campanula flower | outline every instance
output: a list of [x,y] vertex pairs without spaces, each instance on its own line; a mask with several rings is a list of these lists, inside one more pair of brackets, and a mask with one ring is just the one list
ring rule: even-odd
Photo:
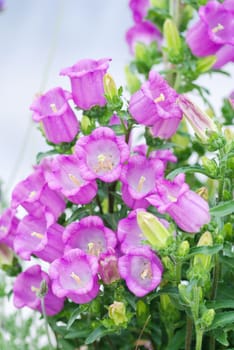
[[66,253],[63,257],[54,261],[51,265],[49,271],[49,275],[52,281],[52,289],[55,295],[61,298],[63,297],[67,297],[76,303],[81,304],[89,302],[96,297],[99,291],[98,277],[97,273],[99,268],[98,261],[96,257],[91,255],[87,255],[86,253],[79,249],[72,249]]
[[13,248],[13,243],[16,236],[16,232],[18,224],[19,224],[19,220],[16,216],[16,210],[12,209],[13,208],[7,208],[2,214],[0,218],[0,242],[5,244],[10,247]]
[[111,182],[117,180],[120,175],[123,163],[129,158],[129,148],[121,136],[116,136],[113,130],[107,127],[98,127],[88,136],[84,136],[77,141],[75,148],[75,154],[80,161],[80,174],[84,179],[89,180],[99,179],[105,182]]
[[60,72],[61,75],[65,75],[69,77],[71,81],[72,95],[74,101],[77,106],[82,109],[87,110],[91,108],[96,105],[103,106],[107,103],[104,94],[104,86],[103,79],[109,67],[110,58],[104,58],[99,60],[84,59],[79,61],[72,66],[64,69]]
[[120,277],[118,269],[118,257],[114,249],[110,249],[106,252],[101,254],[100,258],[99,259],[99,273],[102,280],[104,284],[110,284],[120,279]]
[[142,21],[147,14],[147,12],[150,6],[150,0],[130,0],[129,2],[129,6],[132,11],[132,14],[135,22],[139,22]]
[[121,256],[118,263],[120,276],[126,281],[127,286],[132,293],[139,297],[142,297],[147,294],[154,290],[160,284],[162,276],[163,268],[162,264],[160,260],[155,253],[154,253],[147,247],[142,247],[131,250],[125,255]]
[[54,144],[58,144],[62,142],[70,142],[74,139],[77,134],[79,130],[79,124],[77,119],[74,113],[68,103],[68,99],[71,99],[71,94],[65,91],[61,87],[57,87],[50,90],[36,99],[30,108],[33,112],[33,120],[37,122],[41,122],[47,139]]
[[48,289],[46,294],[44,297],[45,311],[48,316],[52,316],[60,312],[64,305],[64,298],[59,298],[52,293],[51,286],[51,282],[49,278],[48,274],[41,269],[40,265],[34,265],[18,275],[15,281],[13,289],[13,300],[15,307],[20,308],[27,306],[32,309],[42,312],[41,302],[40,295],[39,297],[42,281],[45,281]]

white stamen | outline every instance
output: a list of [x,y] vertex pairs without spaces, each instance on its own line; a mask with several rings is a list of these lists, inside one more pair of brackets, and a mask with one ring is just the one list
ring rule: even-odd
[[31,233],[31,236],[35,237],[39,239],[43,239],[44,237],[44,235],[40,233],[34,231],[34,232]]
[[213,34],[214,33],[220,32],[219,31],[224,29],[224,26],[222,24],[218,23],[217,26],[215,26],[212,30]]
[[139,181],[138,184],[137,188],[137,192],[141,192],[143,187],[143,185],[146,179],[144,176],[141,176]]
[[76,273],[72,272],[70,275],[70,277],[72,277],[79,285],[81,283],[81,279],[80,278]]
[[50,104],[51,111],[52,110],[55,114],[57,112],[57,108],[55,103],[54,103]]
[[70,173],[69,172],[68,176],[71,181],[77,186],[80,187],[81,185],[81,183],[76,176]]
[[162,102],[160,101],[165,101],[165,97],[163,93],[159,93],[161,94],[156,98],[154,100],[155,103]]

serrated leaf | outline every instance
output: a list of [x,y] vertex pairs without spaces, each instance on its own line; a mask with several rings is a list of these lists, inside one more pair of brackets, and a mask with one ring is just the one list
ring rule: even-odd
[[87,338],[86,337],[85,344],[88,345],[108,334],[112,333],[113,332],[109,330],[101,326],[97,328],[92,332],[91,332]]
[[189,164],[188,166],[184,166],[176,169],[171,172],[167,175],[167,179],[172,180],[174,179],[174,177],[181,173],[200,173],[205,175],[213,179],[217,179],[217,177],[211,176],[207,171],[207,170],[198,165],[190,166]]
[[208,330],[213,330],[217,328],[224,328],[225,326],[234,324],[234,311],[228,311],[230,312],[217,313],[215,316],[214,320],[212,324],[209,328]]
[[210,209],[210,213],[212,216],[221,217],[229,215],[233,213],[234,213],[234,200],[231,200],[226,202],[218,204],[218,205]]

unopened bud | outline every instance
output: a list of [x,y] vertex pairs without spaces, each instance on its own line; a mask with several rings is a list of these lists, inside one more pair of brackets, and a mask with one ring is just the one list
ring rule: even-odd
[[[202,266],[200,267],[208,272],[211,266],[212,255],[198,254],[194,256],[194,260],[192,264]],[[199,240],[197,245],[198,247],[203,246],[212,246],[213,244],[213,239],[211,233],[208,231],[206,231],[206,232],[202,234]]]
[[126,308],[123,302],[114,301],[114,303],[109,306],[108,310],[108,314],[109,316],[117,326],[123,323],[127,322],[126,312]]
[[89,130],[91,125],[89,117],[85,115],[83,115],[81,121],[81,129],[82,131],[85,135],[89,133]]
[[186,240],[180,243],[182,244],[179,245],[177,253],[179,257],[184,257],[188,254],[190,249],[190,245],[188,241]]
[[44,298],[46,295],[48,291],[48,286],[46,281],[44,280],[42,280],[40,286],[39,291],[38,289],[37,296],[40,298]]
[[180,56],[181,52],[181,47],[182,47],[181,43],[181,39],[176,25],[173,20],[169,19],[165,19],[167,20],[164,23],[163,30],[164,36],[166,40],[166,43],[169,55],[172,56],[176,56],[174,57]]
[[162,9],[167,9],[167,0],[150,0],[151,6],[156,7]]
[[205,200],[208,201],[208,192],[207,188],[203,186],[204,187],[199,188],[196,192],[197,194]]
[[135,45],[135,56],[137,61],[141,61],[146,62],[148,58],[147,48],[146,45],[140,42],[137,42]]
[[12,265],[14,255],[12,250],[5,245],[6,244],[1,243],[0,246],[0,267],[4,265]]
[[105,95],[111,100],[116,96],[118,96],[118,91],[116,87],[116,85],[113,78],[112,77],[109,73],[106,73],[103,78],[104,86]]
[[196,66],[197,72],[200,73],[204,73],[210,70],[213,66],[217,59],[216,56],[210,55],[212,56],[207,56],[203,58],[198,59]]
[[141,83],[140,81],[134,73],[130,70],[129,66],[126,66],[125,69],[125,75],[128,89],[131,94],[132,94],[139,90],[141,85]]
[[144,235],[151,245],[157,249],[162,249],[167,247],[167,242],[168,238],[172,236],[162,223],[159,220],[159,219],[152,214],[144,211],[138,211],[137,216],[137,221],[140,228]]
[[204,167],[211,176],[216,176],[217,174],[217,172],[218,168],[215,160],[214,159],[210,159],[204,156],[204,157],[201,158],[203,167]]
[[213,309],[209,309],[207,310],[203,313],[203,314],[201,318],[201,326],[204,330],[205,329],[211,326],[212,323],[214,319],[215,315],[215,310]]
[[207,143],[209,139],[209,135],[207,135],[207,132],[216,132],[217,128],[215,124],[211,118],[195,104],[186,96],[184,95],[180,95],[177,100],[177,103],[184,114],[186,118],[191,125],[193,129],[196,134],[201,140],[202,142]]

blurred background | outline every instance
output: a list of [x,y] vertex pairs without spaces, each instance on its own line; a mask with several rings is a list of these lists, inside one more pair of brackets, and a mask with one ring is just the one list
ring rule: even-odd
[[[0,14],[0,30],[1,36],[0,69],[0,179],[3,185],[3,191],[9,195],[10,189],[20,180],[26,177],[30,172],[36,156],[39,151],[44,151],[48,148],[36,126],[31,120],[31,114],[29,107],[37,93],[45,91],[53,87],[58,86],[69,88],[68,78],[59,76],[60,70],[75,63],[82,58],[98,59],[104,57],[112,57],[110,72],[118,85],[125,86],[124,73],[124,67],[131,59],[125,39],[125,32],[133,23],[127,0],[10,0],[6,0],[5,9]],[[218,111],[223,97],[228,95],[234,87],[230,78],[217,74],[211,79],[208,75],[203,78],[202,85],[208,87],[211,91],[211,100]],[[234,72],[233,65],[226,69]]]

